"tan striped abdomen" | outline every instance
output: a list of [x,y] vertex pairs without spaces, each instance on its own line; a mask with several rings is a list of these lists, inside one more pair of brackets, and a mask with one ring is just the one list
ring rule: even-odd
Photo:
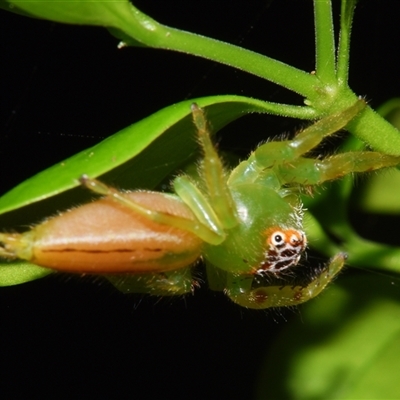
[[[88,273],[126,273],[159,272],[177,269],[187,266],[194,262],[201,254],[201,240],[193,234],[177,228],[153,222],[112,200],[104,198],[71,210],[49,219],[24,235],[24,241],[33,240],[32,244],[31,263],[67,272]],[[132,192],[128,195],[136,202],[151,209],[190,219],[195,218],[189,208],[175,197],[153,192]]]

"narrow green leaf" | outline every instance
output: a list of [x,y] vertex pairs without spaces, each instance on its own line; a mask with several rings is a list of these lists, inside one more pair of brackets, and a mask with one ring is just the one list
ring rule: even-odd
[[129,19],[132,12],[132,8],[128,0],[101,1],[85,0],[72,0],[56,1],[36,0],[32,1],[20,0],[7,0],[10,4],[10,8],[15,7],[19,10],[36,17],[64,23],[94,25],[118,28],[122,20]]
[[0,264],[0,287],[16,285],[39,279],[54,272],[47,268],[40,267],[23,261],[4,263]]
[[[40,201],[75,187],[79,186],[78,178],[83,174],[95,177],[111,172],[104,177],[106,181],[117,182],[127,188],[150,188],[155,186],[164,178],[195,155],[198,147],[191,118],[190,105],[195,100],[189,100],[165,108],[146,118],[124,129],[100,143],[61,162],[25,181],[4,195],[0,199],[0,214]],[[249,112],[267,112],[272,108],[267,103],[253,99],[237,96],[215,96],[196,100],[201,106],[205,107],[209,118],[215,130],[218,130],[230,122]]]

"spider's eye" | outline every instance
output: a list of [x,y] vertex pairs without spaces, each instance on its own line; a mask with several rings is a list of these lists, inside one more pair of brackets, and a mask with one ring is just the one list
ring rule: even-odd
[[283,244],[285,241],[285,234],[281,232],[274,232],[271,236],[271,241],[274,246],[278,246]]
[[302,239],[302,238],[294,234],[290,237],[290,242],[292,245],[296,245],[303,240]]

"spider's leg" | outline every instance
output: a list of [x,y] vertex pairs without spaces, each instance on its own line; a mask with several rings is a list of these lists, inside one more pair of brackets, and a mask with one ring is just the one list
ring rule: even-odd
[[21,258],[19,255],[20,253],[24,253],[26,248],[26,242],[22,240],[21,234],[15,233],[0,233],[0,257],[8,259],[23,258],[28,259],[27,257],[23,257],[24,254],[21,254]]
[[220,239],[219,235],[214,232],[209,228],[196,219],[189,219],[153,210],[135,202],[126,194],[106,185],[99,181],[88,177],[85,175],[80,178],[80,182],[89,189],[98,194],[104,195],[123,205],[134,212],[147,218],[152,221],[178,228],[192,233],[199,237],[203,240],[211,238],[218,242]]
[[177,270],[164,272],[165,273],[144,274],[135,276],[131,275],[116,275],[106,276],[107,279],[120,291],[124,293],[145,293],[158,296],[167,296],[182,295],[193,292],[194,288],[200,284],[192,278],[192,267]]
[[189,177],[183,175],[174,179],[173,184],[174,189],[184,203],[190,208],[197,218],[204,226],[209,228],[209,232],[214,233],[211,235],[203,236],[202,239],[206,242],[215,245],[222,243],[226,239],[226,234],[224,230],[224,227],[212,206],[206,197],[201,192],[197,186],[192,182]]
[[254,276],[236,276],[230,275],[228,278],[228,284],[225,293],[236,303],[242,306],[254,309],[262,309],[275,307],[292,306],[305,302],[315,297],[323,291],[327,285],[331,282],[344,266],[346,255],[342,252],[330,259],[330,263],[321,270],[306,284],[301,286],[292,284],[276,286],[265,286],[253,288]]
[[207,191],[207,196],[215,212],[218,217],[223,228],[228,229],[237,225],[238,221],[235,205],[229,188],[227,183],[228,179],[228,175],[224,169],[222,162],[210,138],[210,130],[203,110],[195,104],[191,106],[194,123],[198,131],[198,137],[204,153],[204,156],[200,163],[200,170],[201,176],[205,183]]
[[290,183],[297,183],[303,185],[317,185],[329,180],[333,180],[355,172],[366,172],[388,167],[392,167],[400,164],[400,156],[392,156],[378,152],[366,151],[348,152],[332,156],[322,160],[309,159],[305,158],[300,158],[289,164],[280,165],[277,170],[279,175],[283,181]]
[[187,175],[180,176],[174,179],[173,186],[175,191],[184,203],[188,205],[199,221],[213,232],[214,236],[202,237],[205,242],[215,245],[222,243],[226,239],[226,234],[225,230],[235,227],[238,223],[236,208],[227,182],[228,178],[223,166],[222,162],[210,138],[210,131],[203,110],[193,103],[192,108],[193,120],[198,132],[198,137],[204,154],[199,166],[199,173],[205,187],[206,195],[202,193],[198,185],[193,182]]
[[345,127],[354,117],[364,109],[366,105],[364,101],[358,100],[354,105],[339,113],[323,118],[299,133],[291,140],[269,142],[262,145],[255,150],[254,155],[254,159],[258,166],[265,168],[269,168],[284,163],[289,163],[294,160],[305,154],[320,144],[323,139]]

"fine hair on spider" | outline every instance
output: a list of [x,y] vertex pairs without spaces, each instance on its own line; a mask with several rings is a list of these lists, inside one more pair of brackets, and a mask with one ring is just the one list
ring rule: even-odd
[[193,277],[193,267],[201,258],[205,261],[208,286],[213,290],[222,291],[234,302],[244,307],[259,309],[296,305],[314,298],[334,279],[344,266],[346,255],[340,252],[324,266],[298,277],[306,267],[303,261],[308,242],[306,232],[303,227],[303,209],[300,194],[311,193],[311,189],[324,183],[357,172],[365,172],[398,165],[400,158],[372,151],[346,152],[319,159],[310,157],[311,152],[326,138],[343,128],[366,108],[364,100],[357,100],[354,104],[307,127],[291,139],[270,141],[257,147],[248,158],[229,171],[225,169],[210,136],[210,129],[204,111],[196,104],[192,104],[191,112],[199,143],[203,152],[198,168],[198,178],[182,174],[172,181],[173,193],[149,191],[120,191],[84,174],[78,181],[101,198],[50,218],[22,233],[0,233],[0,257],[12,260],[19,259],[57,271],[105,276],[120,290],[127,293],[147,293],[160,296],[180,295],[193,292],[199,281]]

